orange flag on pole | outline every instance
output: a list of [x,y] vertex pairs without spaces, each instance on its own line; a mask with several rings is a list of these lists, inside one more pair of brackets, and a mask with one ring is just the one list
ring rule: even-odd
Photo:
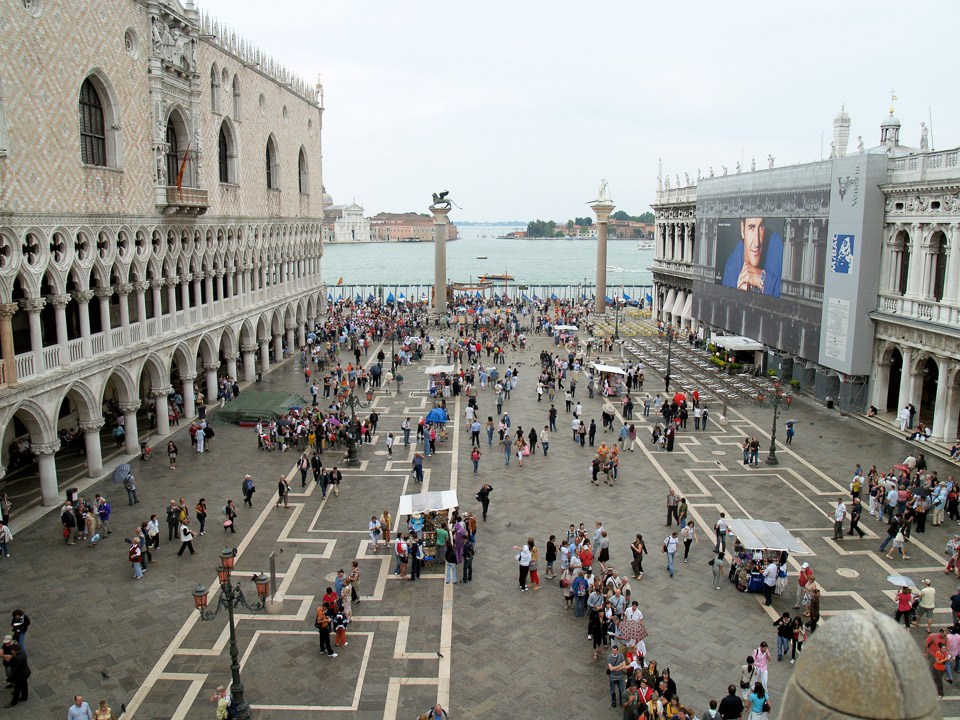
[[179,198],[182,202],[182,183],[190,147],[190,143],[189,142],[177,175],[176,185],[178,189]]
[[340,277],[337,283],[338,287],[339,286],[343,284],[343,279],[344,278]]

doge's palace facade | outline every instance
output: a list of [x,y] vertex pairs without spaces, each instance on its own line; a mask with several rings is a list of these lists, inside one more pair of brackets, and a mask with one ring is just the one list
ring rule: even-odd
[[194,380],[213,399],[220,375],[249,380],[299,343],[320,311],[326,293],[321,284],[321,109],[317,90],[198,10],[194,3],[175,0],[1,0],[0,35],[4,51],[0,57],[0,435],[4,468],[18,442],[28,439],[38,463],[43,504],[58,502],[56,458],[62,428],[79,428],[85,443],[89,476],[102,473],[101,437],[106,437],[105,419],[124,418],[127,453],[139,452],[138,425],[152,409],[159,435],[168,434],[168,400],[173,382],[182,382],[184,418],[194,417]]

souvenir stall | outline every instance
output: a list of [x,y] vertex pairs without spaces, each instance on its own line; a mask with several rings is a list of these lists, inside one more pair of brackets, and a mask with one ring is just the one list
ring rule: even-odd
[[[779,566],[785,565],[788,554],[803,555],[811,554],[807,548],[779,523],[759,520],[732,519],[727,522],[728,530],[727,546],[729,551],[731,539],[733,543],[733,549],[731,554],[729,578],[741,592],[763,592],[763,571],[772,561]],[[781,566],[782,578],[778,576],[775,591],[778,595],[782,593],[786,583],[786,577]]]
[[451,397],[452,391],[450,375],[454,372],[454,365],[438,365],[425,368],[424,374],[429,376],[428,385],[428,389],[429,393],[432,398],[440,397],[447,398]]
[[423,545],[424,558],[428,563],[436,557],[436,529],[441,520],[446,520],[451,510],[458,507],[456,492],[451,490],[445,491],[431,491],[417,494],[401,495],[398,514],[402,518],[409,516],[411,529],[421,538]]
[[627,374],[621,368],[594,362],[595,363],[591,363],[597,377],[595,381],[600,394],[604,397],[618,397],[624,392],[623,381],[623,377]]
[[575,341],[575,335],[578,331],[578,327],[573,325],[552,325],[552,330],[555,342],[555,345],[561,345],[566,346],[568,342],[572,342]]

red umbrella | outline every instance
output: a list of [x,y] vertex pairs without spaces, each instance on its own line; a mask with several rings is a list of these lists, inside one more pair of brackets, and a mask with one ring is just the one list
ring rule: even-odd
[[901,464],[899,465],[892,466],[894,470],[905,471],[909,471],[909,467],[905,465]]
[[673,399],[678,405],[682,404],[686,399],[686,395],[680,392],[678,392],[674,395]]

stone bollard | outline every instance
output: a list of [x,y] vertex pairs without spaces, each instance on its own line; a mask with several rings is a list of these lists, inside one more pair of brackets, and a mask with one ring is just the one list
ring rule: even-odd
[[805,645],[783,697],[779,720],[942,720],[943,716],[928,662],[911,636],[892,618],[875,611],[860,610],[836,615],[825,621]]

